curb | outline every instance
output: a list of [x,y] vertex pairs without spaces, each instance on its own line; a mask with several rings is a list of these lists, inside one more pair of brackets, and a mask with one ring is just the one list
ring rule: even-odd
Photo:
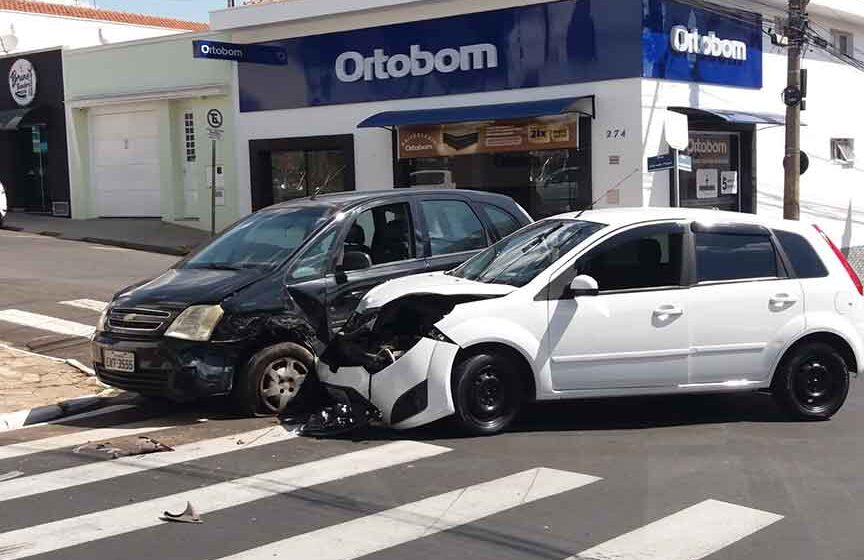
[[169,255],[178,256],[185,256],[189,254],[192,249],[188,247],[169,247],[145,244],[92,237],[85,237],[78,239],[70,239],[72,240],[129,249]]
[[8,413],[0,414],[0,432],[19,429],[30,425],[53,421],[65,417],[102,408],[116,403],[111,401],[117,397],[102,397],[98,395],[88,395],[52,404]]
[[16,232],[22,232],[23,228],[18,227],[14,226],[5,225],[1,226],[0,225],[0,230],[4,230]]

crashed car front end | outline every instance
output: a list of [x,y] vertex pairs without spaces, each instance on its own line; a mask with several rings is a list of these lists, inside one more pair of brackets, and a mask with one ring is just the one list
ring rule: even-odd
[[320,357],[317,375],[337,405],[310,419],[308,431],[324,433],[349,429],[376,419],[396,429],[407,429],[427,424],[451,415],[455,412],[450,386],[450,375],[461,348],[436,326],[459,305],[505,295],[510,289],[497,286],[482,285],[478,287],[436,276],[442,280],[447,289],[421,284],[410,290],[410,281],[402,282],[404,290],[391,290],[390,297],[382,298],[380,293],[371,292],[345,326]]

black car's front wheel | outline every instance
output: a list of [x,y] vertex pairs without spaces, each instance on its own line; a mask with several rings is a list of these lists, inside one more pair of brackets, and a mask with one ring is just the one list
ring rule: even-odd
[[302,389],[307,378],[311,373],[315,358],[308,350],[294,343],[282,343],[263,349],[253,356],[238,377],[233,396],[237,410],[246,415],[276,415],[281,414],[298,403],[302,397]]
[[795,418],[806,420],[826,420],[835,414],[845,402],[849,388],[849,374],[847,364],[835,348],[822,342],[809,342],[800,345],[787,355],[776,372],[772,390],[775,397],[783,408]]
[[523,395],[519,372],[513,358],[500,350],[482,350],[470,354],[458,363],[454,370],[453,381],[453,395],[456,412],[455,421],[463,431],[473,435],[491,435],[502,431],[508,427],[516,417],[521,407]]

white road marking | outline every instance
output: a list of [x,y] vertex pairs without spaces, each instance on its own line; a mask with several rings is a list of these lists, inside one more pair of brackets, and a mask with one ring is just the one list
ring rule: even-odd
[[716,500],[706,500],[580,553],[569,560],[698,560],[724,548],[780,520],[784,516]]
[[92,463],[20,478],[0,484],[0,501],[4,501],[106,480],[125,475],[202,459],[221,454],[289,440],[298,437],[296,433],[279,426],[270,426],[266,428],[177,446],[173,452],[159,453],[150,455],[121,458],[115,460]]
[[165,426],[151,425],[145,426],[139,423],[116,427],[100,428],[75,432],[46,438],[6,445],[0,448],[0,460],[15,458],[42,452],[55,451],[88,443],[141,434],[169,429],[175,426]]
[[135,405],[113,405],[96,410],[65,417],[50,421],[27,425],[23,425],[32,411],[26,410],[19,411],[10,415],[4,415],[2,420],[0,420],[0,431],[4,431],[19,430],[24,430],[52,424],[60,424],[124,410],[135,408]]
[[277,558],[299,558],[321,560],[351,560],[457,527],[527,503],[575,489],[601,479],[593,476],[545,468],[538,468],[428,498],[392,509],[299,535],[230,556],[222,560],[259,560]]
[[126,252],[130,251],[129,249],[117,247],[106,246],[94,245],[90,245],[90,248],[98,250],[109,251],[122,252]]
[[106,308],[108,304],[107,302],[89,299],[77,299],[79,300],[60,301],[59,304],[95,311],[101,313]]
[[96,540],[108,538],[163,524],[158,516],[162,511],[182,508],[188,500],[205,516],[210,513],[313,486],[445,453],[449,448],[409,441],[400,441],[282,469],[102,511],[12,531],[0,534],[0,560],[12,560],[63,549]]
[[3,321],[31,328],[48,331],[68,336],[89,337],[95,330],[93,326],[39,314],[32,313],[15,309],[8,309],[0,311],[0,321]]

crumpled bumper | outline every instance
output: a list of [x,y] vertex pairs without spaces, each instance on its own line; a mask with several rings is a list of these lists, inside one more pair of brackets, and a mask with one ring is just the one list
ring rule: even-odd
[[334,373],[328,364],[320,361],[317,372],[319,379],[337,402],[348,403],[359,396],[373,405],[381,414],[381,419],[387,424],[397,429],[407,429],[427,424],[451,415],[455,412],[450,385],[451,371],[460,347],[453,343],[422,338],[417,344],[389,366],[371,375],[363,366],[342,366]]

